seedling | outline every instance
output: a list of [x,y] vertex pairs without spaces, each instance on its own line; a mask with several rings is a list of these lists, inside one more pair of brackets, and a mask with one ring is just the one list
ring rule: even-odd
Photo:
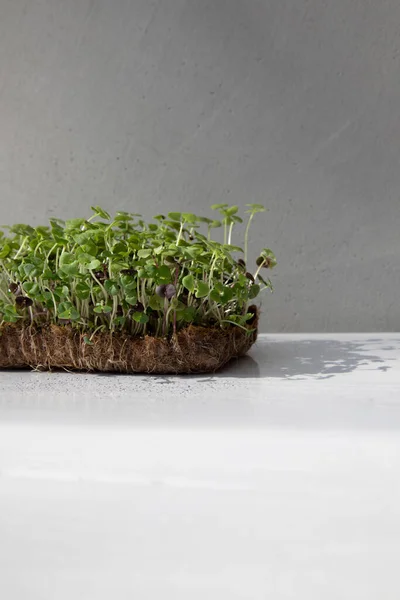
[[[207,327],[238,327],[247,331],[252,315],[248,308],[263,290],[272,287],[270,281],[260,274],[263,269],[272,269],[276,264],[275,254],[269,249],[262,250],[253,269],[247,263],[250,226],[255,214],[265,209],[259,204],[248,205],[248,219],[244,236],[244,248],[232,245],[235,226],[243,221],[238,215],[238,207],[219,204],[212,207],[220,213],[221,220],[175,212],[156,216],[153,223],[147,223],[138,215],[120,211],[113,218],[99,206],[92,207],[93,213],[88,219],[80,218],[67,220],[51,219],[48,226],[33,227],[22,224],[4,228],[7,233],[0,232],[0,324],[9,323],[41,327],[51,324],[71,327],[81,332],[85,345],[90,346],[96,332],[105,331],[140,336],[170,337],[191,324]],[[212,230],[223,227],[223,243],[212,239]]]

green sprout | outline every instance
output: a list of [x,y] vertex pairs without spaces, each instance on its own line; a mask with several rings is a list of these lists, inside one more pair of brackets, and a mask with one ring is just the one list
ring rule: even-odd
[[[99,206],[92,207],[93,214],[88,218],[64,220],[52,218],[48,226],[33,227],[22,224],[6,227],[0,233],[0,328],[3,323],[19,323],[39,327],[49,324],[66,325],[81,330],[86,344],[90,344],[96,331],[124,332],[134,336],[168,336],[191,324],[212,327],[236,326],[248,330],[252,314],[248,307],[265,288],[273,289],[271,282],[260,274],[263,269],[272,269],[276,264],[276,257],[270,249],[262,250],[251,273],[247,264],[249,231],[254,215],[265,210],[263,206],[256,204],[247,205],[249,216],[244,235],[244,249],[232,244],[234,228],[243,221],[238,215],[238,207],[219,203],[211,208],[220,212],[221,221],[186,213],[173,212],[155,217],[154,222],[146,223],[140,215],[119,211],[112,217]],[[212,239],[212,230],[223,225],[224,243]]]

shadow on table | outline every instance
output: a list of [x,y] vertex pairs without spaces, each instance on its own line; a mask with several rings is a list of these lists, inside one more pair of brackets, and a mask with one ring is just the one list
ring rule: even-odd
[[[373,339],[354,341],[324,340],[307,339],[303,340],[275,340],[259,342],[252,354],[230,362],[224,369],[212,375],[199,376],[199,380],[231,377],[242,378],[252,378],[307,379],[326,379],[331,378],[338,374],[349,373],[361,367],[365,370],[388,371],[391,367],[390,362],[396,359],[392,357],[382,358],[382,351],[391,352],[397,349],[400,353],[400,343],[394,342],[382,347],[382,341],[378,339]],[[379,353],[374,352],[374,346],[379,342]]]

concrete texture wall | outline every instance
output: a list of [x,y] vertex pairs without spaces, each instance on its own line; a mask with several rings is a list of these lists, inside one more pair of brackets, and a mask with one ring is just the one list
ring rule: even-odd
[[109,209],[128,209],[148,216],[170,209],[188,209],[202,213],[212,202],[263,202],[271,208],[264,221],[257,220],[251,239],[253,257],[258,246],[272,246],[280,259],[274,278],[276,293],[264,300],[263,330],[278,331],[399,330],[400,321],[400,1],[387,0],[0,0],[0,222],[44,222],[49,216],[79,217],[95,202]]

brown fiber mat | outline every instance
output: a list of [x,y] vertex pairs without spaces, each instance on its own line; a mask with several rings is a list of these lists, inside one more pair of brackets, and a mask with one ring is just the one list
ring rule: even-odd
[[14,368],[29,367],[42,369],[61,368],[75,370],[132,373],[174,374],[214,372],[230,360],[245,354],[256,340],[257,334],[257,315],[248,329],[254,329],[251,333],[235,326],[225,329],[200,327],[191,325],[180,331],[170,339],[166,339],[149,336],[139,338],[120,333],[96,333],[93,337],[91,345],[86,343],[82,334],[69,326],[48,325],[39,329],[5,324],[0,329],[0,368]]

